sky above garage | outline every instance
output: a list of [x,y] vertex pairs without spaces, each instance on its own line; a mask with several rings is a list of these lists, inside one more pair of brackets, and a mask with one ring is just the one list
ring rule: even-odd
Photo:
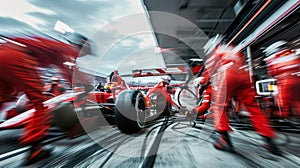
[[[68,25],[77,31],[89,36],[102,26],[117,18],[136,13],[144,12],[139,0],[86,0],[38,0],[0,0],[1,8],[0,12],[1,20],[1,29],[11,28],[18,28],[22,26],[28,28],[31,26],[40,30],[48,30],[53,27],[56,21],[60,20]],[[4,23],[10,23],[8,24],[2,24]]]
[[[1,0],[0,3],[1,8],[0,13],[0,33],[4,34],[19,31],[36,29],[43,32],[53,31],[54,26],[57,21],[61,21],[77,32],[85,35],[94,42],[93,48],[96,55],[84,57],[78,60],[78,64],[85,69],[105,74],[109,74],[112,70],[120,68],[127,74],[132,69],[145,67],[150,68],[152,64],[155,66],[164,66],[163,62],[160,57],[156,58],[158,51],[154,49],[156,45],[153,34],[151,32],[151,28],[146,16],[144,8],[140,0],[50,0]],[[128,59],[131,60],[128,65]],[[139,27],[138,30],[133,28]]]

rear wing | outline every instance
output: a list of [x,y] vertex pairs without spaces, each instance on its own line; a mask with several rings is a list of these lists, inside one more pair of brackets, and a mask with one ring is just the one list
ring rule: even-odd
[[188,74],[188,71],[185,65],[175,65],[173,66],[169,66],[166,68],[162,68],[144,69],[140,69],[132,70],[132,77],[143,77],[156,76],[173,75],[184,75]]

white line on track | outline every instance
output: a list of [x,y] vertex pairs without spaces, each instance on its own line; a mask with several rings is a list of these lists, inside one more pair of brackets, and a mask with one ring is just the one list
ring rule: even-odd
[[25,152],[25,151],[29,150],[29,147],[23,147],[18,149],[5,153],[0,155],[0,161],[4,160],[11,157],[18,155]]

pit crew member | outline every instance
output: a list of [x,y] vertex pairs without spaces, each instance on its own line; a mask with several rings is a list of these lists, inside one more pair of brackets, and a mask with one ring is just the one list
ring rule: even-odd
[[[81,83],[88,86],[88,78],[82,74],[74,67],[70,69],[64,65],[64,62],[71,62],[75,63],[76,58],[88,54],[89,49],[87,49],[88,45],[84,45],[88,40],[87,38],[77,33],[66,33],[65,37],[69,42],[69,44],[55,39],[49,36],[44,36],[27,34],[23,35],[17,34],[17,37],[5,38],[6,42],[0,46],[0,81],[1,85],[0,90],[0,107],[3,102],[9,101],[10,96],[15,87],[18,91],[23,91],[27,96],[35,111],[31,119],[25,126],[23,134],[20,138],[21,145],[25,146],[29,145],[31,148],[28,156],[25,161],[25,165],[31,164],[50,155],[50,150],[44,148],[44,145],[41,143],[45,137],[49,129],[50,125],[51,117],[43,103],[45,99],[43,95],[44,87],[44,82],[41,78],[38,69],[40,67],[47,67],[50,65],[55,65],[61,69],[64,74],[66,79],[70,81],[70,83]],[[76,73],[76,78],[72,78],[74,73]]]
[[274,78],[277,79],[278,93],[275,98],[278,105],[280,109],[275,115],[280,118],[287,118],[291,116],[295,117],[300,115],[300,95],[297,93],[300,89],[300,56],[294,51],[289,48],[286,41],[277,41],[265,49],[264,52],[267,56],[265,60],[266,62],[269,75]]
[[[215,59],[218,64],[211,65],[210,62],[205,62],[211,66],[210,72],[214,72],[213,77],[212,86],[213,84],[213,101],[212,105],[215,130],[221,135],[214,141],[213,146],[217,149],[232,152],[234,148],[231,142],[230,137],[228,133],[232,131],[226,114],[228,109],[226,108],[228,105],[231,98],[233,98],[244,105],[246,109],[250,114],[250,119],[254,128],[264,139],[266,143],[262,146],[273,154],[280,154],[280,151],[277,147],[273,141],[276,135],[274,131],[270,126],[268,121],[266,117],[260,109],[255,99],[255,92],[251,83],[249,74],[246,69],[241,68],[245,65],[245,57],[241,52],[236,52],[232,46],[218,45],[210,57]],[[211,61],[214,59],[209,59]]]

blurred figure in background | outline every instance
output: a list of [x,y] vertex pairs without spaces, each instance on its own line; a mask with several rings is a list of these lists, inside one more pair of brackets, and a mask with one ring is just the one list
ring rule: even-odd
[[271,129],[266,117],[260,109],[258,104],[255,99],[255,92],[252,83],[250,82],[250,78],[249,74],[246,70],[241,68],[242,66],[246,65],[244,58],[246,57],[241,53],[235,52],[233,47],[229,46],[222,45],[218,45],[214,51],[211,54],[206,61],[206,67],[208,67],[208,72],[210,72],[213,79],[212,83],[213,87],[213,98],[212,96],[213,101],[212,105],[215,129],[220,135],[218,139],[213,144],[216,149],[233,152],[233,146],[231,142],[230,137],[228,133],[232,131],[227,116],[228,108],[231,98],[233,98],[244,105],[246,109],[250,114],[250,118],[253,126],[258,133],[263,137],[266,142],[264,146],[268,151],[274,154],[280,154],[279,150],[273,142],[273,138],[275,138],[275,133],[273,129]]
[[98,91],[104,92],[105,90],[105,89],[101,82],[99,82],[95,87],[96,88],[93,90]]
[[197,115],[198,117],[198,119],[204,119],[207,117],[208,111],[211,105],[212,93],[212,87],[210,83],[209,77],[207,69],[205,69],[200,77],[196,78],[194,82],[196,82],[197,83],[193,84],[197,86],[196,90],[198,95],[197,95],[200,99],[199,104],[191,111],[193,112],[186,112],[185,116],[187,117]]
[[288,47],[286,41],[277,41],[265,49],[264,52],[267,58],[265,59],[267,66],[269,75],[277,80],[278,90],[278,94],[275,100],[279,106],[279,111],[275,113],[276,117],[283,118],[287,118],[291,116],[291,115],[299,117],[300,113],[300,96],[298,92],[300,89],[300,56],[290,49]]
[[114,70],[113,73],[112,77],[111,75],[111,80],[109,81],[114,82],[115,82],[117,86],[119,86],[123,89],[128,89],[128,87],[126,83],[119,74],[118,70]]
[[66,88],[59,82],[61,81],[60,76],[54,76],[50,78],[51,82],[51,83],[45,86],[46,92],[48,92],[54,94],[56,96],[63,94],[66,90]]
[[[30,121],[26,124],[23,135],[20,139],[21,145],[30,145],[31,149],[25,163],[27,165],[49,156],[50,150],[44,149],[42,142],[48,132],[49,128],[51,125],[51,117],[48,112],[47,108],[43,104],[45,97],[43,96],[44,86],[44,82],[41,77],[37,67],[47,67],[50,65],[55,65],[63,70],[66,79],[67,79],[72,83],[80,83],[87,86],[88,80],[85,76],[78,71],[76,67],[70,69],[64,65],[64,62],[71,62],[75,63],[76,58],[88,54],[87,51],[89,51],[84,44],[87,42],[87,38],[77,33],[70,33],[65,36],[70,43],[68,44],[57,40],[51,37],[44,37],[33,35],[26,35],[21,37],[5,38],[6,42],[0,46],[0,81],[1,85],[0,92],[0,107],[3,102],[9,101],[8,99],[13,92],[9,92],[15,87],[18,91],[23,91],[27,96],[35,111]],[[73,73],[76,73],[76,78],[73,78]]]
[[188,64],[191,70],[194,75],[197,75],[203,66],[204,64],[202,59],[193,58],[192,60],[191,58],[188,62]]

